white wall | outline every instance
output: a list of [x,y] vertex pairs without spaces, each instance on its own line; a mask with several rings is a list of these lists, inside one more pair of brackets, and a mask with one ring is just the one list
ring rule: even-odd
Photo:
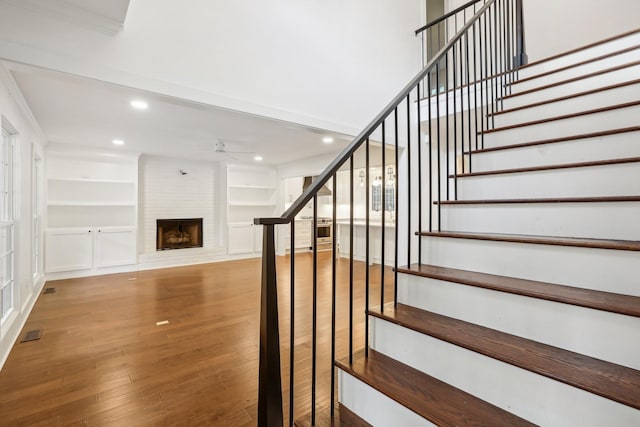
[[[37,298],[44,283],[43,276],[33,277],[32,258],[33,249],[32,244],[32,157],[34,151],[43,159],[43,145],[44,141],[40,130],[9,73],[0,65],[0,115],[4,116],[18,132],[16,144],[17,154],[17,176],[15,244],[16,269],[14,273],[14,278],[16,285],[14,299],[14,313],[0,330],[0,369],[4,363]],[[44,253],[41,245],[40,254]],[[42,264],[39,271],[43,271]]]
[[640,2],[636,0],[615,0],[611,1],[597,0],[564,0],[560,1],[548,0],[524,0],[525,26],[525,32],[527,51],[531,62],[587,44],[591,42],[606,38],[634,29],[640,28]]
[[[599,0],[523,0],[526,46],[529,62],[532,62],[628,31],[640,28],[640,3],[636,0],[615,0],[611,1]],[[464,4],[467,0],[445,0],[445,8],[449,11]]]
[[114,36],[108,35],[21,8],[18,2],[0,4],[0,57],[220,106],[347,133],[355,134],[417,73],[420,59],[419,41],[412,32],[423,23],[422,0],[352,0],[306,1],[290,0],[256,1],[190,0],[177,3],[170,0],[137,0],[131,3],[123,31]]
[[[219,165],[211,163],[198,162],[148,156],[143,155],[140,160],[139,169],[139,207],[140,217],[139,224],[140,230],[139,253],[156,253],[156,219],[192,218],[203,218],[203,245],[206,250],[218,246],[220,237],[216,233],[217,223],[220,219],[218,212],[222,210],[216,203],[216,194],[218,187],[215,182]],[[182,175],[179,170],[186,171],[187,175]],[[170,251],[180,256],[180,251]]]

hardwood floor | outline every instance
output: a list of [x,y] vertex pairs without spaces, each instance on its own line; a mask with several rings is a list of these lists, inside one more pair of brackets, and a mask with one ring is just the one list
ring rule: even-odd
[[[0,426],[32,426],[111,425],[134,426],[160,425],[245,426],[256,425],[259,336],[260,259],[245,260],[50,282],[45,286],[57,288],[56,293],[41,295],[23,330],[42,328],[42,339],[33,342],[16,343],[0,375]],[[311,255],[299,253],[296,257],[296,321],[295,418],[310,412],[309,400],[311,360]],[[319,253],[318,284],[318,408],[329,406],[331,252]],[[280,329],[282,348],[283,390],[288,394],[289,349],[289,258],[278,258]],[[346,356],[348,349],[348,260],[340,259],[338,263],[338,358]],[[355,262],[354,270],[354,350],[364,346],[364,264]],[[379,305],[380,266],[371,266],[371,306]],[[393,272],[385,268],[385,301],[390,301],[393,294]],[[288,399],[285,395],[285,418],[288,412]],[[168,320],[169,324],[157,326],[155,322]]]

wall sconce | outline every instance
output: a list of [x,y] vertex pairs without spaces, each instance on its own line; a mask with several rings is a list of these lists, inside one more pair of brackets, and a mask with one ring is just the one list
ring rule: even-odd
[[387,180],[389,184],[393,185],[395,176],[393,168],[390,165],[387,170]]
[[364,170],[360,170],[359,174],[360,182],[360,186],[363,187],[364,185],[364,180],[365,174]]

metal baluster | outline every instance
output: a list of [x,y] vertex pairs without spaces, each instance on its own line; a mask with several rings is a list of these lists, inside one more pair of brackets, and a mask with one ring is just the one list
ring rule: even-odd
[[473,79],[474,83],[473,87],[474,99],[474,113],[475,135],[475,149],[478,150],[478,103],[477,84],[478,80],[477,75],[477,61],[476,46],[477,42],[476,31],[476,26],[475,21],[472,26],[473,36]]
[[386,120],[382,120],[382,125],[382,183],[381,181],[382,189],[382,202],[381,223],[382,221],[381,230],[381,262],[380,260],[381,270],[380,286],[381,292],[381,312],[384,312],[384,292],[385,282],[384,278],[385,258],[385,232],[386,192],[386,130],[385,126]]
[[[429,149],[428,153],[429,171],[429,190],[428,195],[429,217],[429,231],[431,232],[433,227],[432,222],[433,211],[431,207],[433,199],[432,188],[432,182],[431,167],[432,161],[431,142],[432,136],[431,113],[431,72],[429,72],[427,81],[429,96],[427,100],[428,112],[428,127]],[[421,214],[418,219],[419,226],[418,228],[418,232],[422,232],[421,226]],[[418,147],[420,147],[420,126],[418,128]],[[421,178],[419,178],[418,187],[419,195],[421,192]],[[421,265],[421,257],[419,253],[418,264]],[[422,239],[418,236],[419,242]],[[419,175],[420,173],[420,164],[419,166]],[[420,148],[419,149],[419,157],[420,155]]]
[[471,85],[470,78],[469,50],[469,34],[468,30],[465,34],[465,44],[466,50],[465,54],[466,72],[467,96],[467,105],[468,113],[467,111],[468,121],[468,131],[469,159],[468,171],[471,172],[472,168],[471,158],[472,144],[472,134],[471,111],[471,107],[470,103],[471,99],[470,89]]
[[478,27],[479,35],[479,51],[480,49],[479,58],[480,80],[480,112],[481,138],[481,148],[484,148],[484,141],[485,121],[485,117],[486,111],[485,106],[484,91],[485,79],[486,75],[483,74],[483,47],[484,49],[482,33],[483,29],[482,20],[484,15],[479,18],[479,29]]
[[[459,48],[460,56],[460,108],[461,112],[460,117],[461,118],[460,122],[461,130],[460,134],[461,138],[461,150],[464,154],[465,150],[465,143],[464,120],[464,76],[463,69],[464,71],[463,59],[464,61],[463,52],[463,41],[461,37],[458,42],[456,42],[460,44]],[[463,173],[465,173],[465,163],[463,160],[461,167]]]
[[353,360],[353,294],[354,296],[353,288],[354,244],[354,201],[353,182],[354,162],[353,155],[351,155],[350,160],[349,190],[350,208],[350,239],[349,246],[350,244],[349,261],[349,363],[351,364]]
[[370,301],[370,141],[368,137],[366,141],[365,164],[366,169],[365,176],[366,207],[365,226],[365,283],[366,285],[365,300],[366,309],[365,314],[365,356],[368,357],[369,351],[369,347],[368,343],[369,337],[369,333],[368,310],[370,306],[369,299]]
[[[438,144],[438,202],[442,201],[440,195],[441,187],[441,178],[440,173],[441,169],[440,164],[441,159],[440,148],[441,131],[440,130],[440,105],[439,101],[440,93],[439,86],[436,91],[436,132]],[[438,63],[436,67],[436,79],[439,83],[440,79],[439,74],[440,64]],[[445,177],[445,185],[447,180]]]
[[337,240],[335,237],[335,233],[337,229],[337,173],[334,173],[332,179],[333,183],[332,200],[332,231],[333,235],[332,244],[332,292],[331,315],[331,365],[330,369],[331,373],[331,419],[334,419],[335,405],[335,365],[334,365],[336,350],[336,301],[337,267],[336,263],[337,257]]
[[[411,191],[411,136],[410,109],[410,95],[408,94],[406,98],[407,116],[407,197],[407,265],[411,265],[411,242],[412,238],[411,233],[411,200],[412,196]],[[418,100],[417,107],[420,108],[420,100]],[[425,99],[429,100],[428,95]],[[367,190],[367,198],[369,193]]]
[[394,205],[395,216],[394,217],[395,221],[394,225],[395,229],[394,256],[394,294],[393,299],[395,308],[397,305],[397,282],[398,272],[397,274],[398,266],[398,225],[399,207],[398,203],[399,199],[399,192],[400,188],[399,183],[399,171],[398,167],[399,163],[398,150],[398,110],[397,106],[394,110],[394,121],[395,159],[395,176],[394,183],[395,187],[394,196],[395,196]]
[[290,367],[289,390],[289,426],[292,427],[294,420],[294,378],[295,334],[295,253],[295,221],[292,221],[290,225]]
[[[418,231],[422,232],[422,166],[421,143],[421,110],[418,102],[417,111],[417,145],[418,150],[417,154],[418,158],[418,201]],[[431,73],[427,73],[428,90],[429,95],[427,99],[429,108],[429,124],[430,122],[430,108],[431,88],[430,90],[431,82]],[[418,236],[418,264],[421,264],[422,260],[422,239]],[[420,83],[417,86],[417,92],[419,95],[420,87]],[[431,226],[431,214],[430,217],[430,228]]]
[[[456,70],[457,66],[457,55],[456,44],[452,45],[453,55],[453,136],[454,156],[457,156],[457,101],[456,103],[457,74]],[[457,162],[454,158],[454,200],[457,200],[457,173],[458,175],[457,166]],[[464,158],[464,153],[462,150],[462,158]]]
[[317,194],[314,194],[313,199],[313,239],[312,243],[313,247],[313,271],[312,300],[312,373],[311,420],[311,424],[315,425],[316,393],[316,384],[317,372],[316,368],[317,354],[317,241],[318,237],[317,222]]
[[[449,141],[449,92],[447,91],[445,93],[446,132],[445,130],[446,148],[446,173],[445,177],[446,189],[446,199],[450,201],[450,187],[449,183],[450,169],[450,155],[449,150],[450,146]],[[446,53],[444,59],[445,57],[445,78],[448,83],[449,70],[448,63],[448,53]],[[455,160],[455,152],[454,154],[454,162]],[[447,90],[449,85],[447,83]]]

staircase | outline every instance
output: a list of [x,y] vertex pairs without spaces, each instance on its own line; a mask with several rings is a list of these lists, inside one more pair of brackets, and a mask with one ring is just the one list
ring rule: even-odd
[[[522,0],[473,0],[436,22],[439,41],[441,25],[450,36],[433,52],[430,34],[428,61],[421,72],[384,109],[281,217],[255,219],[264,226],[261,333],[259,426],[299,425],[404,426],[453,425],[640,426],[640,105],[640,28],[523,67]],[[296,281],[296,256],[290,256],[289,347],[280,338],[278,322],[278,288],[275,268],[274,225],[287,224],[294,247],[294,217],[309,202],[316,202],[319,189],[333,179],[333,223],[336,227],[336,184],[338,171],[350,171],[349,259],[320,268],[315,248],[309,281],[313,287],[312,313],[297,314]],[[382,167],[395,169],[392,244],[384,236],[388,226],[386,193],[380,220],[381,238],[373,238],[369,191],[363,209],[367,218],[354,218],[355,164],[365,158],[360,184],[370,188],[370,143],[395,147],[395,159],[381,158]],[[353,261],[354,227],[365,223],[365,261]],[[308,319],[314,335],[310,342],[296,342],[296,318]],[[366,316],[361,330],[353,331],[356,316],[362,294]],[[369,253],[375,249],[391,272],[375,266]],[[290,370],[283,394],[281,368]],[[281,363],[280,347],[288,351],[288,362]],[[332,311],[319,318],[318,309],[328,306]],[[320,297],[329,294],[332,300],[318,305]],[[388,189],[383,172],[381,186]]]
[[[423,251],[420,262],[397,268],[397,302],[368,309],[370,329],[369,354],[356,353],[351,362],[339,359],[339,405],[357,416],[361,425],[388,426],[465,425],[640,426],[640,147],[640,29],[523,67],[498,100],[496,110],[487,114],[491,127],[479,133],[484,146],[464,150],[467,171],[451,171],[446,180],[458,198],[437,201],[441,228],[419,232]],[[426,101],[422,102],[423,117],[428,117]]]

